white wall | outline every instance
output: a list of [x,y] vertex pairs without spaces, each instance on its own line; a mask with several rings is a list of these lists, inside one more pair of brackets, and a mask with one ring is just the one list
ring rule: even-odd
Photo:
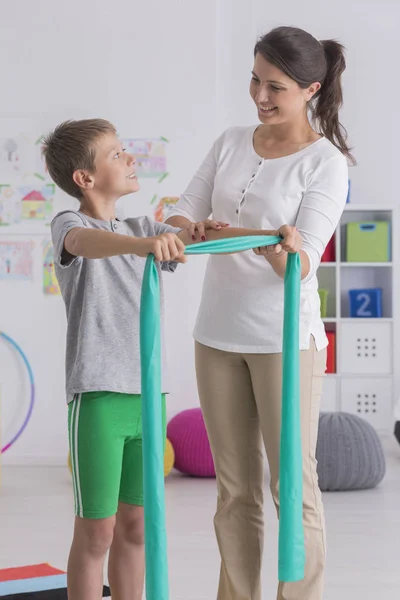
[[273,4],[260,0],[249,0],[244,3],[237,0],[220,0],[220,14],[226,14],[232,6],[232,11],[227,21],[220,17],[218,79],[218,126],[224,128],[234,123],[253,123],[256,116],[248,94],[248,88],[252,66],[254,43],[258,36],[279,25],[290,25],[300,27],[310,32],[318,39],[336,38],[347,47],[347,69],[343,77],[344,93],[344,104],[341,119],[347,129],[359,166],[351,171],[353,187],[353,202],[366,203],[400,204],[397,182],[398,160],[397,142],[400,134],[400,121],[398,117],[398,98],[400,94],[400,82],[396,72],[398,53],[398,25],[400,21],[400,5],[392,0],[384,0],[378,4],[371,0],[339,0],[329,3],[312,0],[301,2],[285,0]]
[[[61,3],[48,0],[33,0],[22,4],[10,3],[3,9],[0,24],[0,71],[2,75],[2,91],[0,95],[0,117],[27,117],[33,119],[44,132],[63,119],[100,116],[114,121],[122,135],[140,137],[165,136],[171,140],[168,159],[170,175],[159,188],[159,195],[179,195],[216,135],[229,125],[254,122],[256,116],[248,94],[253,48],[258,35],[279,24],[292,24],[307,29],[319,38],[336,37],[348,47],[348,69],[344,77],[345,101],[343,116],[359,165],[351,174],[353,182],[353,202],[399,204],[395,182],[397,164],[394,145],[400,134],[396,102],[399,95],[399,85],[395,67],[397,23],[400,15],[394,1],[353,3],[339,0],[331,6],[315,0],[300,3],[290,0],[273,4],[260,0],[203,0],[199,2],[181,0],[109,3],[104,0]],[[67,451],[65,419],[63,364],[65,318],[61,299],[42,297],[40,286],[40,271],[37,267],[35,284],[0,284],[0,329],[19,340],[30,359],[37,378],[37,406],[29,427],[20,440],[4,457],[5,462],[64,462]],[[167,333],[172,384],[169,415],[198,403],[194,375],[191,333],[200,297],[204,259],[192,258],[189,265],[167,280]],[[3,394],[3,412],[9,421],[17,403],[24,402],[13,357],[0,343],[0,383],[15,381],[8,396]],[[145,183],[143,191],[123,205],[125,214],[151,213],[149,185]],[[59,194],[58,207],[68,204],[66,198]]]
[[[8,2],[0,21],[0,70],[2,77],[0,100],[0,118],[25,117],[33,120],[40,131],[47,131],[63,119],[101,116],[115,122],[121,135],[135,137],[157,137],[161,135],[169,139],[168,160],[169,177],[157,187],[158,196],[178,196],[202,158],[215,135],[215,92],[216,20],[214,0],[202,0],[201,4],[180,0],[135,2],[124,0],[114,3],[105,0],[57,2],[49,0],[35,0],[22,4]],[[66,461],[67,451],[64,390],[64,351],[65,315],[61,298],[44,297],[41,290],[40,238],[36,238],[35,283],[0,283],[0,329],[18,341],[28,356],[36,376],[37,396],[36,408],[28,428],[17,443],[4,455],[4,462]],[[187,268],[167,282],[168,312],[168,332],[174,393],[171,399],[170,414],[183,406],[197,404],[193,368],[191,332],[200,294],[204,259],[191,260],[192,275]],[[6,437],[23,413],[28,398],[20,384],[21,370],[13,354],[0,340],[0,382],[3,388],[3,417]],[[124,203],[124,215],[151,213],[152,183],[144,182],[143,191]],[[57,208],[71,205],[71,201],[58,194]]]

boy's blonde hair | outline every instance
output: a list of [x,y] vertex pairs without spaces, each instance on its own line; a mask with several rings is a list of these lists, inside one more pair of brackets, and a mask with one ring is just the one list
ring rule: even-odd
[[95,172],[96,143],[100,137],[111,133],[116,135],[116,127],[106,120],[100,119],[87,119],[83,120],[71,120],[61,123],[44,139],[42,152],[50,175],[54,182],[67,194],[80,200],[82,196],[82,189],[73,181],[73,174],[76,170],[83,169],[91,172]]

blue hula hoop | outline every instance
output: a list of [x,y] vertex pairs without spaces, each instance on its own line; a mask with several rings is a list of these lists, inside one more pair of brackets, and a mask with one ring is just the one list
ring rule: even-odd
[[35,400],[35,386],[33,372],[29,362],[25,354],[21,348],[14,340],[4,333],[0,331],[0,337],[10,344],[20,357],[22,360],[27,370],[29,378],[30,384],[30,401],[28,411],[26,415],[23,423],[20,428],[17,432],[7,444],[1,449],[1,453],[5,453],[18,439],[20,437],[27,426],[33,411]]

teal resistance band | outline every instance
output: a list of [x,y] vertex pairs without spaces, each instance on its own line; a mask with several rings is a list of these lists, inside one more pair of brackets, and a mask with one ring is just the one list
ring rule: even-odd
[[[161,405],[161,348],[159,280],[154,258],[151,254],[147,259],[143,281],[140,317],[141,370],[142,376],[144,491],[146,566],[146,596],[148,600],[169,600],[166,528],[165,524],[164,457]],[[299,314],[301,269],[299,254],[289,254],[286,268],[284,302],[282,416],[280,462],[279,581],[297,581],[304,578],[305,551],[302,512],[302,453],[300,421],[299,368]],[[189,255],[231,253],[279,243],[280,238],[269,236],[250,236],[238,238],[229,238],[188,246],[185,253]]]

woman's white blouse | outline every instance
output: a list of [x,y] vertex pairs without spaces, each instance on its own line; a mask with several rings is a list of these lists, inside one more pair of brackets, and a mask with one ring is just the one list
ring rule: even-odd
[[[238,227],[278,230],[283,224],[295,225],[303,237],[303,249],[310,258],[310,270],[301,285],[300,349],[308,349],[312,335],[319,350],[327,346],[327,340],[323,323],[320,316],[320,305],[316,272],[325,248],[336,228],[345,205],[348,189],[348,168],[346,159],[336,147],[324,137],[297,153],[277,159],[263,159],[256,154],[253,144],[255,126],[230,128],[217,139],[170,216],[179,215],[196,222],[211,217]],[[282,351],[283,307],[284,282],[273,270],[266,260],[250,251],[232,255],[211,256],[208,262],[200,308],[194,333],[195,339],[202,344],[221,350],[244,353],[273,353]]]

